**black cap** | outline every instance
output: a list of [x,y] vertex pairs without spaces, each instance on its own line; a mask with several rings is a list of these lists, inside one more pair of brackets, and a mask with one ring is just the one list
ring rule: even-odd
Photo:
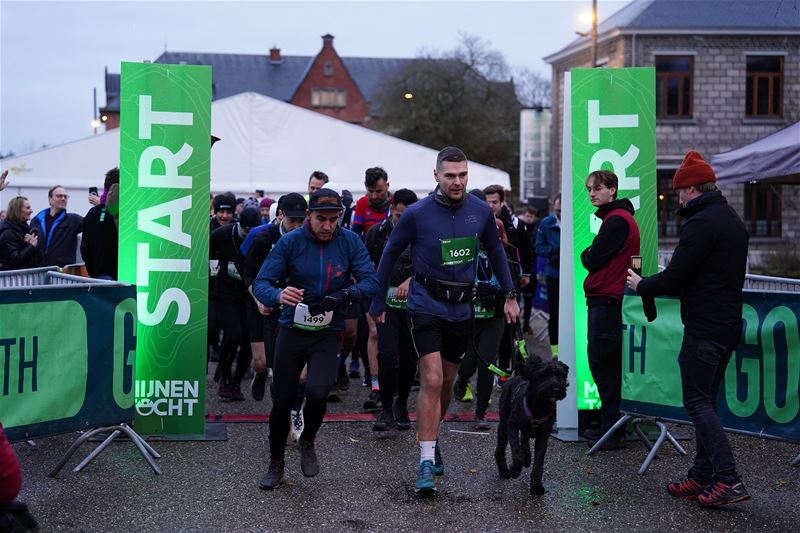
[[260,210],[254,207],[246,207],[241,213],[239,217],[239,221],[240,225],[244,228],[253,228],[261,225],[262,223],[260,212]]
[[284,216],[291,218],[305,218],[308,204],[305,198],[300,193],[290,193],[283,196],[279,199],[277,209],[283,212]]
[[310,198],[308,206],[308,210],[342,210],[343,208],[341,196],[336,192],[330,189],[322,188],[313,193]]
[[227,210],[233,212],[234,210],[234,206],[235,198],[232,198],[226,194],[219,194],[214,197],[213,203],[214,211],[215,213],[221,210]]

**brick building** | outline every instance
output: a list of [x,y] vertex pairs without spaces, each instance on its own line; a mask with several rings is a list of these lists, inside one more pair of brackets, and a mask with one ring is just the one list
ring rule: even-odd
[[[800,120],[800,3],[776,0],[635,0],[598,25],[597,66],[610,68],[656,66],[656,101],[657,171],[659,198],[659,248],[670,249],[675,245],[681,219],[674,214],[678,206],[677,195],[671,189],[671,177],[687,151],[696,149],[706,158],[757,140]],[[730,203],[742,216],[751,234],[751,265],[762,263],[765,252],[784,247],[794,251],[800,247],[800,185],[766,185],[754,183],[720,186]],[[589,67],[591,62],[591,38],[583,37],[543,59],[552,66],[553,113],[550,175],[560,176],[562,143],[563,75],[572,68]]]
[[[212,66],[212,99],[219,99],[250,91],[258,93],[355,124],[368,125],[375,113],[373,102],[384,82],[414,60],[406,58],[359,58],[339,56],[333,45],[334,36],[327,34],[322,37],[322,48],[316,56],[282,55],[279,48],[273,47],[268,54],[237,54],[174,52],[165,51],[154,63],[206,65]],[[106,105],[100,110],[107,129],[118,128],[120,107],[120,74],[105,72]]]

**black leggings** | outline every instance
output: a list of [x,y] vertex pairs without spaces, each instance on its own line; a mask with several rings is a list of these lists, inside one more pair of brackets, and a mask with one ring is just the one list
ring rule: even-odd
[[378,374],[382,404],[385,409],[391,407],[396,390],[399,404],[406,405],[407,401],[414,379],[417,361],[408,324],[407,311],[387,307],[385,323],[377,324],[378,338]]
[[269,438],[271,459],[276,460],[283,460],[286,441],[290,428],[289,415],[296,398],[300,375],[304,366],[308,365],[305,388],[306,402],[303,412],[304,416],[304,427],[301,438],[306,441],[313,441],[322,423],[326,410],[328,395],[333,386],[338,365],[338,353],[340,342],[340,332],[331,330],[318,331],[314,332],[295,329],[291,327],[282,327],[279,331],[275,347],[275,358],[273,364],[273,404],[270,416],[270,431]]
[[252,355],[246,328],[246,315],[243,301],[233,301],[225,299],[221,299],[216,302],[217,310],[217,316],[223,333],[223,337],[220,348],[220,372],[223,378],[230,380],[234,361],[236,359],[236,370],[232,381],[236,385],[240,384],[248,368]]
[[559,278],[557,278],[546,276],[546,281],[549,315],[549,321],[548,326],[550,342],[551,345],[558,345],[558,326],[559,304]]
[[460,380],[468,380],[478,369],[477,387],[476,414],[485,414],[491,397],[494,375],[479,358],[475,350],[477,349],[486,363],[495,363],[498,350],[505,328],[505,318],[503,314],[497,313],[494,318],[475,320],[475,328],[473,332],[473,342],[469,343],[464,357],[459,366],[458,373]]

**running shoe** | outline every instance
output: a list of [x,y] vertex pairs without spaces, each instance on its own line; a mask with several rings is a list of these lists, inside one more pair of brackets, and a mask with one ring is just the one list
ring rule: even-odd
[[394,414],[395,422],[397,429],[402,431],[409,430],[411,426],[411,423],[406,403],[401,403],[395,399],[394,408]]
[[701,483],[690,477],[680,482],[672,482],[667,485],[667,490],[669,494],[675,497],[690,500],[697,500],[698,496],[705,493],[712,485]]
[[298,439],[300,455],[301,467],[302,472],[305,477],[314,477],[318,474],[320,469],[318,460],[315,452],[314,441],[307,441],[303,439]]
[[395,425],[395,419],[393,411],[391,408],[384,408],[381,412],[376,418],[372,427],[372,431],[376,431],[383,432],[391,430]]
[[338,369],[337,380],[336,384],[338,389],[342,391],[348,390],[350,386],[350,379],[347,372],[346,366],[340,366]]
[[492,427],[485,421],[485,414],[480,413],[476,413],[475,418],[475,423],[473,429],[477,431],[489,431]]
[[265,395],[265,391],[267,379],[267,372],[266,371],[254,374],[251,384],[251,395],[255,401],[262,401]]
[[429,460],[425,460],[420,463],[418,468],[417,479],[415,485],[415,493],[423,495],[435,493],[436,487],[434,473],[434,464]]
[[218,395],[221,399],[226,400],[230,400],[232,392],[231,390],[231,386],[230,382],[226,379],[222,379],[219,384],[218,389]]
[[364,402],[363,407],[364,410],[375,410],[381,408],[381,400],[380,391],[376,390],[372,390],[369,395],[367,400]]
[[304,419],[302,411],[291,410],[290,414],[291,426],[290,436],[294,444],[297,445],[304,428]]
[[465,391],[463,395],[460,399],[461,401],[466,403],[471,402],[473,401],[474,397],[473,388],[471,382],[468,382],[466,385]]
[[440,476],[444,474],[445,470],[440,447],[438,439],[437,439],[435,447],[435,462],[433,466],[433,471],[436,476]]
[[360,367],[359,362],[357,358],[352,358],[351,356],[351,360],[349,373],[349,377],[356,379],[360,377]]
[[728,484],[717,481],[705,492],[697,496],[698,504],[702,507],[715,508],[747,500],[750,496],[742,481],[738,481],[732,484]]
[[240,384],[235,382],[230,388],[230,400],[235,402],[244,401],[245,397],[241,391]]
[[281,460],[271,460],[267,473],[262,477],[259,484],[259,488],[265,490],[273,490],[279,487],[283,480],[285,463]]

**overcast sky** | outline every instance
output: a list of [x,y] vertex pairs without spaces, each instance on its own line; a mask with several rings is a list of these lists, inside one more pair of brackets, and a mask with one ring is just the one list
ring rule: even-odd
[[[489,2],[418,2],[404,1],[336,2],[180,2],[120,1],[52,2],[0,0],[0,153],[25,153],[46,144],[52,146],[91,135],[92,89],[98,88],[98,107],[105,104],[103,71],[107,65],[111,72],[119,72],[121,61],[155,60],[164,50],[178,51],[265,54],[275,44],[286,55],[317,55],[322,45],[320,37],[328,32],[335,36],[334,45],[339,55],[369,57],[414,57],[423,49],[450,50],[458,46],[459,32],[480,36],[504,54],[511,67],[525,66],[550,76],[550,70],[541,58],[562,48],[576,37],[575,30],[586,31],[591,23],[580,15],[591,10],[591,0]],[[599,0],[599,20],[603,20],[628,2]]]

